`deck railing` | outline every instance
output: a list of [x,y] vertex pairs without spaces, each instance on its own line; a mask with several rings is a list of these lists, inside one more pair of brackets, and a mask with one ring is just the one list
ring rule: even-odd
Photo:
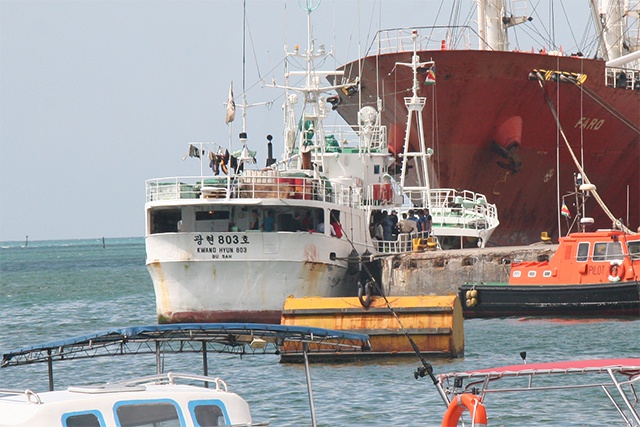
[[[480,37],[474,28],[467,26],[427,26],[425,27],[418,27],[387,29],[378,31],[367,53],[368,56],[396,53],[413,52],[413,32],[417,32],[417,51],[429,50],[478,49]],[[630,90],[640,90],[640,71],[636,69],[616,67],[606,67],[606,86]],[[552,53],[563,56],[564,54],[559,51],[553,51]]]
[[466,49],[472,49],[471,43],[480,39],[476,30],[468,26],[427,26],[423,27],[418,27],[387,29],[378,31],[366,55],[375,55],[413,51],[413,33],[417,32],[417,50]]
[[613,87],[620,89],[635,90],[640,90],[640,71],[635,69],[616,67],[606,67],[606,86]]
[[[484,195],[467,190],[443,189],[434,189],[428,192],[409,191],[403,195],[397,183],[389,184],[371,184],[365,187],[330,182],[325,179],[308,177],[297,174],[285,175],[273,170],[246,170],[244,174],[231,177],[178,177],[154,179],[146,181],[146,202],[187,199],[206,199],[210,201],[217,199],[293,199],[322,201],[355,208],[368,207],[375,209],[385,210],[402,205],[404,195],[414,201],[415,209],[429,208],[434,227],[453,227],[478,230],[496,227],[498,218],[496,206],[488,203]],[[428,197],[429,203],[424,203]]]
[[[458,190],[450,188],[431,189],[427,195],[422,191],[407,191],[406,196],[416,205],[422,204],[422,208],[429,208],[432,219],[432,226],[437,227],[454,227],[472,229],[483,229],[492,228],[498,225],[498,215],[496,206],[487,202],[486,197],[482,194],[467,190]],[[428,205],[426,202],[428,197]]]
[[383,209],[402,199],[397,186],[389,184],[372,184],[365,187],[331,182],[326,179],[308,177],[301,174],[281,174],[274,170],[247,170],[243,174],[232,177],[175,177],[146,180],[146,202],[191,199],[297,199],[323,201],[353,207],[373,206]]
[[428,232],[414,232],[412,233],[399,233],[394,240],[374,240],[374,244],[378,247],[375,248],[380,252],[389,254],[409,252],[421,250],[426,246],[426,242],[433,242],[432,248],[436,250],[437,242]]

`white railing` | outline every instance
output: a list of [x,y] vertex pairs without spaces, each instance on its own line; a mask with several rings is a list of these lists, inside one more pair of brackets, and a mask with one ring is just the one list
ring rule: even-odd
[[413,34],[415,30],[418,36],[416,43],[417,51],[428,50],[471,49],[471,41],[480,39],[476,30],[468,26],[433,26],[427,27],[401,28],[380,30],[374,39],[367,55],[376,55],[403,52],[413,52]]
[[437,249],[438,247],[437,239],[433,237],[427,232],[416,232],[412,233],[399,233],[395,240],[374,240],[374,244],[379,252],[389,254],[410,252],[423,250],[427,248],[427,242],[432,246],[428,249]]
[[640,90],[640,71],[629,68],[611,67],[606,67],[606,86],[622,89],[633,90]]
[[358,152],[362,153],[386,149],[387,145],[387,137],[386,126],[378,126],[374,125],[366,126],[332,125],[324,125],[322,130],[324,142],[323,152]]
[[146,202],[188,199],[294,199],[322,201],[356,208],[366,206],[390,206],[398,196],[398,189],[389,184],[374,184],[363,188],[359,186],[342,184],[335,182],[331,182],[326,179],[299,176],[303,174],[284,174],[274,170],[246,170],[243,174],[234,176],[229,182],[228,177],[175,177],[146,180]]
[[[443,227],[452,226],[477,230],[497,227],[499,222],[496,205],[488,203],[486,197],[482,194],[467,190],[457,190],[449,188],[431,189],[426,196],[422,190],[407,191],[406,196],[413,201],[416,209],[429,208],[432,216],[432,223],[434,227]],[[425,203],[428,197],[429,203],[428,207]],[[424,206],[418,206],[421,202]]]
[[[210,201],[222,199],[292,199],[321,201],[356,208],[368,206],[379,209],[388,209],[402,205],[403,196],[398,184],[372,184],[362,187],[337,183],[322,179],[280,173],[272,170],[247,170],[241,175],[237,175],[230,180],[226,177],[179,177],[152,179],[146,181],[146,201],[168,201],[186,199],[206,199]],[[441,189],[432,189],[427,195],[420,191],[408,191],[404,195],[415,202],[413,209],[430,208],[433,227],[453,227],[478,230],[492,228],[498,225],[498,216],[496,206],[488,203],[484,195],[467,190]],[[429,205],[424,203],[428,197]]]

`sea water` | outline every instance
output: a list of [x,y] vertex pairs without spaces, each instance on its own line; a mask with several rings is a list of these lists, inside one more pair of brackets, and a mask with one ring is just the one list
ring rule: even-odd
[[[30,242],[25,248],[22,242],[0,242],[0,353],[26,346],[124,326],[156,324],[154,291],[146,269],[143,239],[134,238],[95,240]],[[508,318],[464,321],[465,357],[457,359],[429,359],[436,374],[522,363],[519,353],[526,350],[528,362],[615,357],[640,357],[640,319],[570,319]],[[428,377],[415,380],[413,373],[420,364],[417,357],[341,364],[311,364],[311,379],[318,426],[439,426],[446,408]],[[236,356],[211,354],[209,358],[209,375],[222,377],[232,390],[248,400],[255,421],[269,421],[272,426],[311,425],[304,370],[300,365],[279,363],[277,356]],[[625,425],[600,390],[512,394],[502,400],[489,396],[486,402],[490,426],[596,426]],[[54,379],[57,389],[70,385],[93,384],[155,373],[155,357],[146,355],[60,362],[54,367]],[[46,364],[0,368],[0,388],[47,390],[48,384]],[[166,359],[165,371],[201,373],[200,358],[193,355],[179,355]]]

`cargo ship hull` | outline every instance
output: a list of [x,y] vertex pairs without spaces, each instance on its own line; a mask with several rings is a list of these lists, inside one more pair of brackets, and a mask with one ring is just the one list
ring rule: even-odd
[[[501,224],[489,242],[498,245],[528,244],[539,241],[541,231],[555,237],[566,232],[568,224],[564,219],[558,229],[559,197],[576,189],[574,177],[578,170],[563,140],[554,116],[558,117],[560,127],[585,169],[587,175],[614,216],[635,230],[640,223],[640,88],[630,80],[625,88],[612,72],[608,77],[604,61],[584,58],[520,52],[461,50],[427,50],[418,53],[422,59],[435,61],[436,84],[420,86],[420,94],[427,97],[433,108],[425,109],[426,139],[435,151],[434,183],[441,187],[463,187],[486,194],[501,213]],[[402,153],[406,124],[405,96],[409,96],[412,84],[412,74],[394,64],[411,59],[407,51],[365,57],[342,67],[348,80],[360,80],[359,93],[341,94],[337,110],[348,123],[356,124],[359,107],[376,104],[378,97],[383,101],[382,120],[389,128],[389,147],[395,153]],[[586,210],[595,220],[595,227],[611,227],[612,222],[591,198],[587,200]],[[529,77],[536,70],[549,79],[540,81]],[[574,218],[577,210],[568,197],[567,202]],[[561,73],[568,75],[570,79],[557,78]]]

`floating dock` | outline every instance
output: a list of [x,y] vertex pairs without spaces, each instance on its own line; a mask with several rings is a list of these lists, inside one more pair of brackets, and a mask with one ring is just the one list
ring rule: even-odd
[[[371,297],[370,304],[366,309],[357,297],[331,298],[310,297],[302,298],[289,297],[285,301],[281,321],[282,325],[302,325],[369,334],[372,351],[357,354],[357,358],[415,354],[407,335],[413,340],[423,355],[449,358],[462,357],[464,353],[464,337],[462,307],[457,295],[437,296],[422,296],[378,297]],[[295,356],[289,357],[284,349],[282,357],[283,361],[294,361]],[[342,356],[352,356],[345,352]]]

